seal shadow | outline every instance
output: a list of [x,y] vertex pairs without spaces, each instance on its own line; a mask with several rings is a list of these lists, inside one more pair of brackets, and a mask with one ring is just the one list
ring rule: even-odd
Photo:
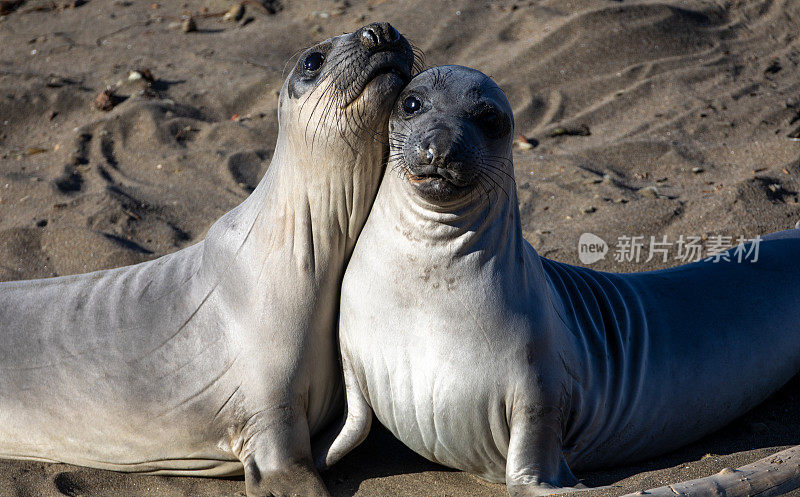
[[[708,466],[707,471],[710,475],[728,465],[722,456],[742,452],[767,449],[771,455],[779,447],[796,445],[800,426],[800,375],[797,375],[778,391],[757,407],[715,432],[691,444],[659,457],[608,470],[578,472],[576,476],[588,487],[614,486],[619,482],[635,475],[702,461]],[[464,490],[466,486],[483,495],[506,495],[504,486],[489,483],[466,473],[430,462],[406,447],[375,419],[370,434],[363,443],[322,475],[333,497],[351,497],[361,490],[369,490],[371,480],[415,474],[414,481],[419,484],[424,472],[441,484],[443,479]],[[384,488],[386,481],[377,482],[373,484]],[[758,453],[752,460],[769,455]]]
[[[800,373],[779,390],[754,409],[743,415],[719,430],[695,442],[660,457],[609,470],[585,472],[576,475],[584,484],[590,487],[610,485],[640,473],[659,470],[698,461],[708,461],[713,473],[727,465],[720,461],[720,457],[739,452],[769,449],[770,454],[779,450],[778,447],[792,446],[798,443],[797,435],[800,431]],[[753,460],[769,455],[759,453]],[[729,387],[736,388],[736,384]]]
[[430,472],[444,472],[456,475],[459,471],[433,463],[420,456],[404,445],[375,419],[370,432],[365,441],[331,468],[322,474],[323,479],[333,497],[352,497],[364,483],[374,479],[393,476]]
[[151,83],[151,87],[154,91],[159,92],[165,92],[169,90],[173,86],[182,84],[186,83],[187,79],[178,79],[172,80],[160,79],[156,79]]

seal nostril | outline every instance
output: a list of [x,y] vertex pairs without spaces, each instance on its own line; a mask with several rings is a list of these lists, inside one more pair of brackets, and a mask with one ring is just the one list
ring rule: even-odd
[[361,37],[362,43],[365,47],[372,47],[378,45],[379,39],[375,31],[371,28],[367,28],[363,30]]
[[433,147],[429,147],[426,152],[426,158],[428,162],[429,163],[433,163],[434,160],[436,156],[436,152],[434,148]]

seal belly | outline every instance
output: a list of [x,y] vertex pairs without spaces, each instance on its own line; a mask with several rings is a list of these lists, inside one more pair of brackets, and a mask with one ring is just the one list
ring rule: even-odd
[[[429,460],[476,474],[490,481],[503,482],[505,477],[505,464],[509,441],[509,432],[506,409],[506,385],[497,383],[494,378],[481,373],[488,364],[485,350],[466,351],[443,336],[443,329],[455,340],[462,332],[455,323],[448,326],[421,322],[424,318],[421,313],[401,319],[380,319],[380,323],[398,323],[403,329],[384,329],[375,334],[345,333],[342,337],[343,350],[360,380],[363,394],[379,421],[407,446]],[[375,322],[376,317],[372,316],[361,322]],[[429,341],[423,336],[428,333],[436,336]],[[347,318],[359,321],[351,312]]]

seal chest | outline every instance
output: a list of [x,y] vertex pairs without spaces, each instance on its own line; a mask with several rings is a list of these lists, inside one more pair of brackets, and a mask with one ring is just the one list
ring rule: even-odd
[[[365,398],[373,408],[380,422],[415,452],[435,462],[481,475],[493,481],[503,481],[508,441],[506,389],[493,377],[482,374],[500,348],[508,350],[512,345],[502,343],[488,344],[477,337],[480,333],[472,319],[464,316],[464,307],[455,301],[451,307],[444,303],[437,313],[420,312],[424,307],[398,309],[380,305],[398,298],[393,291],[407,279],[389,271],[357,266],[349,268],[343,287],[342,325],[348,329],[355,323],[377,323],[373,331],[355,334],[342,333],[340,346],[358,375]],[[468,410],[453,409],[453,405],[463,405],[463,399],[470,399]],[[476,345],[465,349],[462,342],[474,340]],[[431,330],[443,330],[440,336],[431,335]],[[373,276],[366,279],[359,277],[366,274]],[[408,278],[420,278],[409,273]],[[426,299],[422,294],[417,301]],[[509,377],[511,370],[502,376]]]

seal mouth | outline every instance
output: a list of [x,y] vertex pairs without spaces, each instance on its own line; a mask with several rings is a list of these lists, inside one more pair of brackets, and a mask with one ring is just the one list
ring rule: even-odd
[[423,174],[418,174],[408,173],[407,175],[409,182],[415,185],[433,185],[444,186],[444,183],[449,183],[455,185],[451,180],[443,175],[437,173]]
[[410,169],[406,169],[407,179],[413,184],[417,185],[439,183],[439,184],[448,183],[456,187],[463,187],[467,184],[455,177],[450,169],[433,165],[413,173]]
[[467,181],[454,175],[451,170],[438,166],[429,166],[417,171],[412,172],[408,167],[403,167],[408,183],[422,195],[427,198],[438,201],[450,201],[468,194],[472,189],[471,184]]

